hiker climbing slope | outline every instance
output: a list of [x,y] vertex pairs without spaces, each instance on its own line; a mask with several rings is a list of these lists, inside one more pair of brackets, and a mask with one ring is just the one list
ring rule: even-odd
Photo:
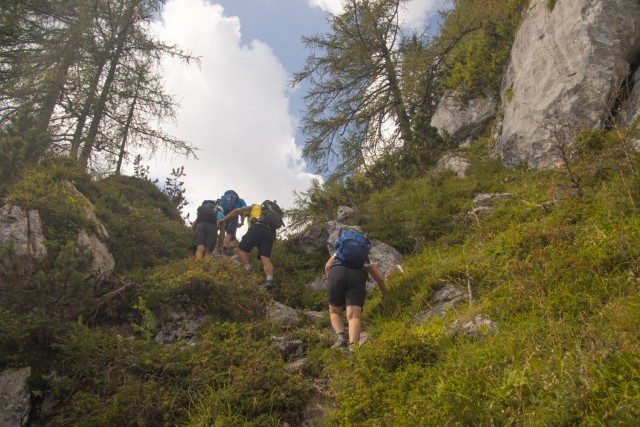
[[[366,295],[366,281],[370,273],[378,285],[384,298],[386,294],[385,280],[375,264],[370,263],[369,256],[371,245],[368,238],[363,234],[351,229],[345,229],[335,241],[336,253],[329,258],[325,265],[325,272],[328,278],[327,290],[329,306],[330,321],[338,339],[332,348],[345,348],[355,345],[359,342],[362,327],[361,316]],[[345,307],[348,326],[348,341],[342,314]]]
[[221,209],[216,201],[212,200],[205,200],[198,208],[195,222],[193,223],[193,227],[195,234],[193,240],[192,247],[194,251],[194,255],[196,259],[202,259],[211,256],[212,252],[216,246],[217,234],[218,227],[216,222],[223,216]]
[[242,238],[236,252],[246,271],[250,273],[251,269],[249,254],[254,247],[258,248],[257,258],[261,261],[266,278],[264,285],[267,289],[273,288],[273,265],[271,261],[271,255],[272,249],[276,236],[276,231],[285,224],[282,222],[283,213],[281,209],[275,201],[266,200],[260,205],[252,205],[239,208],[233,210],[219,221],[223,224],[227,222],[236,220],[240,216],[249,217],[249,228],[246,234]]
[[[238,223],[238,217],[224,222],[224,227],[220,226],[220,231],[222,235],[222,246],[220,250],[223,254],[228,256],[232,255],[232,249],[229,247],[231,242],[236,239],[237,228],[243,225],[244,218],[242,222]],[[223,210],[223,214],[227,215],[235,209],[241,208],[246,206],[246,202],[242,199],[239,196],[234,190],[227,190],[220,199],[220,205]]]

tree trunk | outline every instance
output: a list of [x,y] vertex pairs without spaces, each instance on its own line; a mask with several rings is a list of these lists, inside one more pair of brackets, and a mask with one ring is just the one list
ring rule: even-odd
[[100,78],[106,62],[106,56],[97,67],[92,84],[87,93],[87,97],[77,121],[73,137],[71,142],[70,155],[73,159],[78,160],[78,152],[80,147],[82,135],[88,117],[95,100],[97,90]]
[[132,104],[131,104],[128,115],[125,125],[123,135],[122,144],[121,142],[117,163],[115,173],[115,175],[120,175],[121,168],[123,161],[125,153],[125,149],[130,127],[132,122],[137,101],[139,86],[137,84]]
[[129,31],[133,23],[133,18],[134,12],[140,1],[133,1],[128,4],[123,17],[122,27],[116,38],[115,51],[111,57],[109,69],[103,85],[99,99],[94,108],[94,115],[78,160],[80,166],[86,170],[89,158],[94,147],[99,128],[103,117],[111,86],[115,78],[116,70],[118,66],[126,44]]

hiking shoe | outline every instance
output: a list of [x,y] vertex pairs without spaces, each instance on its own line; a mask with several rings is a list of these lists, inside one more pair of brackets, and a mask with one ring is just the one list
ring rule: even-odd
[[227,247],[225,250],[225,256],[226,254],[229,258],[230,257],[235,255],[235,248],[231,247]]
[[336,341],[331,348],[334,349],[346,349],[349,345],[348,341],[346,337],[346,334],[342,333],[341,333],[337,335],[337,337]]
[[264,284],[263,285],[266,290],[272,290],[274,286],[273,281],[274,280],[266,280]]

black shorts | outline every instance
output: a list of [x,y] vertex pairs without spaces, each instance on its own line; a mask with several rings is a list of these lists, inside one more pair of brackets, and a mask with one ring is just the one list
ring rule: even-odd
[[198,222],[195,227],[195,234],[193,240],[192,246],[194,249],[199,245],[203,245],[212,250],[215,248],[217,239],[217,232],[218,228],[215,223],[203,222]]
[[239,220],[237,217],[229,220],[225,222],[225,231],[230,237],[231,235],[231,240],[235,240],[237,231]]
[[328,301],[330,305],[335,307],[354,306],[363,307],[366,294],[366,282],[369,274],[362,268],[351,268],[343,266],[332,266],[329,271],[327,293],[328,291]]
[[270,258],[275,237],[275,233],[268,227],[258,223],[256,223],[250,227],[246,233],[242,238],[238,248],[243,251],[249,253],[254,247],[258,247],[258,259],[262,256]]

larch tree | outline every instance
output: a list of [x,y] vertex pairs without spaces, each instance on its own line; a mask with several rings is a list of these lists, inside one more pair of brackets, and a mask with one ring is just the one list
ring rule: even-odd
[[317,172],[327,172],[333,168],[333,175],[344,176],[365,163],[363,150],[375,151],[413,140],[410,113],[401,86],[402,36],[398,13],[405,0],[350,0],[344,2],[344,12],[339,15],[329,15],[331,29],[329,33],[302,37],[306,48],[312,51],[306,61],[304,69],[293,76],[292,85],[307,81],[311,86],[305,97],[306,109],[301,128],[306,138],[302,153],[316,168]]
[[[159,124],[165,119],[174,117],[177,104],[165,90],[160,75],[160,60],[169,55],[188,62],[196,59],[175,46],[158,40],[151,32],[150,23],[157,19],[165,0],[8,0],[0,5],[0,77],[4,78],[0,83],[0,128],[11,125],[11,135],[30,119],[32,132],[49,135],[49,139],[41,150],[51,154],[69,154],[82,167],[89,169],[100,166],[108,172],[110,161],[120,171],[117,161],[127,156],[125,140],[129,146],[147,149],[152,153],[160,147],[186,155],[194,155],[194,149],[187,143],[164,133]],[[11,137],[17,154],[21,138]],[[114,154],[121,148],[120,156]]]

